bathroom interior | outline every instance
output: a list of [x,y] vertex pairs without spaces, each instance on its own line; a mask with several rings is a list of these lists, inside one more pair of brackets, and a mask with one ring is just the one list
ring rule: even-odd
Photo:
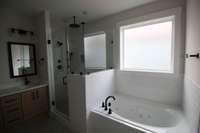
[[200,14],[200,0],[195,0],[92,0],[59,0],[55,1],[51,0],[23,0],[19,1],[5,0],[0,0],[0,11],[0,129],[0,133],[94,133],[200,133]]

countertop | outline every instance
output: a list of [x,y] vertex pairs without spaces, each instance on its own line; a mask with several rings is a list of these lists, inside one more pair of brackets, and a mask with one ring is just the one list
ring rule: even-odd
[[2,89],[0,91],[0,97],[2,97],[15,94],[24,92],[34,89],[42,87],[44,87],[48,86],[48,83],[33,83],[35,84],[23,85],[10,88]]

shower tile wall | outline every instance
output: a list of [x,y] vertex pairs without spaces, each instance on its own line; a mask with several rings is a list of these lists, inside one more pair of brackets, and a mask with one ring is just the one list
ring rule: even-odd
[[156,74],[146,73],[133,73],[121,71],[116,71],[116,89],[118,93],[126,94],[127,95],[141,98],[164,104],[174,105],[177,106],[181,106],[182,102],[183,75],[173,76],[168,76],[160,74],[154,75]]

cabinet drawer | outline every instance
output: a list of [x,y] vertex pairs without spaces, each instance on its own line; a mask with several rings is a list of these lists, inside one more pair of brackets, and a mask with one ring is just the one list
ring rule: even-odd
[[9,96],[5,97],[2,98],[2,106],[3,114],[7,116],[8,115],[10,114],[8,113],[22,112],[21,105],[21,95],[16,94],[16,95]]
[[2,98],[2,107],[5,107],[14,105],[18,104],[17,105],[21,103],[21,98],[19,94],[14,95],[5,97]]
[[22,115],[21,111],[17,111],[7,114],[5,114],[5,118],[7,118],[4,120],[8,121],[16,118],[20,118],[21,121],[22,119]]
[[2,98],[2,112],[4,119],[4,124],[7,128],[10,125],[14,124],[22,120],[23,118],[22,108],[21,103],[21,96],[20,94],[16,94],[16,95],[7,96]]
[[12,106],[11,108],[11,106],[8,108],[9,107],[5,108],[4,109],[4,114],[7,115],[8,113],[8,115],[13,113],[21,111],[21,107],[19,106]]
[[6,118],[4,123],[6,128],[14,124],[18,123],[22,121],[22,117],[20,116],[14,116],[16,117],[11,117],[7,119]]

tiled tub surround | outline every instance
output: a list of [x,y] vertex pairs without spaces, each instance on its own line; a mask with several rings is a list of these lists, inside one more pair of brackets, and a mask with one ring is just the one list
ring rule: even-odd
[[[180,105],[175,104],[171,104],[172,102],[161,102],[154,99],[147,99],[140,97],[135,96],[125,93],[123,93],[117,89],[119,82],[119,77],[116,81],[116,76],[121,76],[114,70],[109,70],[88,75],[82,80],[86,80],[86,95],[87,129],[90,133],[95,133],[104,132],[106,133],[110,131],[118,133],[113,125],[119,125],[121,131],[127,131],[132,130],[132,132],[140,133],[144,131],[134,129],[134,125],[138,125],[141,129],[141,127],[151,132],[162,133],[189,133],[188,125]],[[112,103],[113,115],[115,112],[114,118],[110,116],[106,113],[100,109],[101,104],[105,99],[108,95],[112,95],[116,96],[116,101],[109,101]],[[139,87],[134,85],[135,82],[129,82],[129,86],[126,86],[125,90],[128,88],[133,91]],[[148,94],[152,96],[160,95],[159,91]],[[172,89],[168,94],[172,94],[173,93]],[[122,84],[120,89],[123,90]],[[98,129],[102,126],[102,130]],[[175,84],[175,87],[170,87],[173,88],[177,87]],[[117,123],[116,120],[116,116],[117,118]],[[181,84],[181,82],[177,84]],[[139,92],[135,92],[136,94]],[[149,93],[145,93],[146,95]]]
[[183,79],[184,75],[182,74],[174,75],[157,73],[139,72],[122,71],[116,70],[115,73],[116,80],[115,84],[116,91],[121,94],[124,94],[129,96],[136,97],[165,104],[177,106],[181,106],[182,102]]

